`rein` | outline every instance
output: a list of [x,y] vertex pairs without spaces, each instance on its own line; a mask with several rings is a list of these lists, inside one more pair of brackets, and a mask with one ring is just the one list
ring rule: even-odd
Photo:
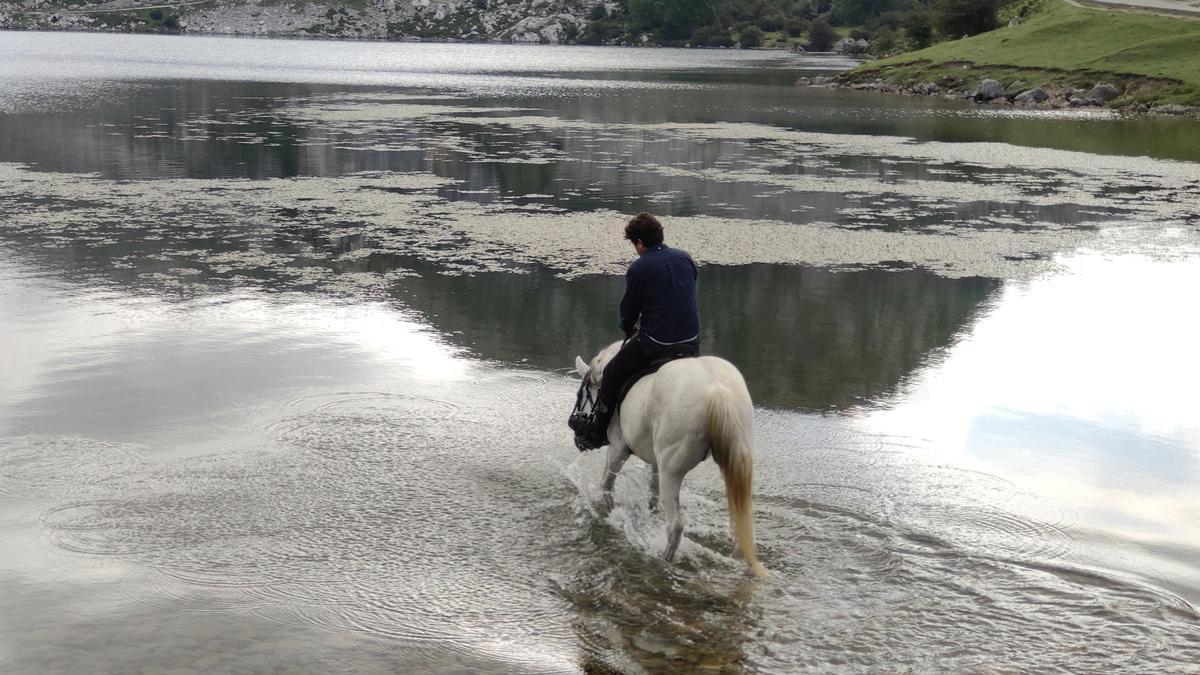
[[[571,415],[572,419],[581,417],[585,418],[594,419],[597,401],[593,396],[589,385],[592,383],[590,375],[583,375],[581,383],[576,398],[576,402]],[[637,335],[636,331],[625,337],[622,343],[622,348],[632,339]]]

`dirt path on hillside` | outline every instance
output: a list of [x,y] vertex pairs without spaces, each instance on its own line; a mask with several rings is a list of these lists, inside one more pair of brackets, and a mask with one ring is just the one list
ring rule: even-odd
[[1066,0],[1071,4],[1082,7],[1115,10],[1133,11],[1163,15],[1178,18],[1191,18],[1200,19],[1200,0]]

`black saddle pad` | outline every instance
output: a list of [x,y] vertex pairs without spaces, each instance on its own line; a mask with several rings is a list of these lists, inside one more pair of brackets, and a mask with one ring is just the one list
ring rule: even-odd
[[620,389],[616,404],[616,410],[619,411],[624,399],[633,386],[641,379],[646,376],[654,373],[667,363],[676,360],[684,358],[696,358],[696,355],[686,354],[688,355],[670,355],[661,357],[653,360],[643,369],[636,372],[631,376],[628,379]]

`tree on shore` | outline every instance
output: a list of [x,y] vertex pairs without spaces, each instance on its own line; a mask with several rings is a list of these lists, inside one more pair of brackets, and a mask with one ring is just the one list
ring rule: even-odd
[[684,40],[691,36],[696,29],[712,21],[714,14],[714,0],[630,0],[628,5],[632,28],[640,32],[658,32],[663,37],[669,40]]
[[933,43],[934,31],[932,22],[928,13],[921,11],[914,11],[905,17],[902,25],[911,47],[915,49],[924,49]]
[[995,29],[998,25],[998,0],[936,0],[934,7],[934,22],[942,35],[951,39],[974,35]]
[[762,30],[755,26],[750,26],[741,30],[739,34],[739,42],[743,48],[754,48],[761,45],[764,34]]
[[837,38],[837,34],[825,19],[818,18],[811,22],[809,32],[809,41],[807,47],[809,51],[825,52],[830,50]]
[[832,20],[839,25],[862,25],[882,14],[902,8],[905,3],[899,0],[833,0],[831,9],[829,13]]
[[[829,51],[847,31],[852,39],[869,41],[873,54],[886,55],[904,49],[922,49],[941,39],[953,39],[990,30],[998,25],[997,11],[1000,0],[622,0],[603,2],[583,0],[592,4],[588,23],[576,40],[588,44],[649,44],[702,47],[730,47],[736,41],[746,48],[769,44],[792,44],[804,34],[808,50]],[[831,26],[840,26],[838,34]]]

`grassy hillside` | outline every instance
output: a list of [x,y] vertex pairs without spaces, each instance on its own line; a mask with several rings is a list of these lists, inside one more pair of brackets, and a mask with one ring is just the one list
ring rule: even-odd
[[1130,85],[1124,103],[1151,100],[1158,102],[1200,103],[1200,20],[1079,7],[1060,0],[1043,0],[1032,6],[1020,26],[1003,28],[968,38],[941,43],[929,48],[866,64],[849,73],[850,78],[878,77],[885,73],[905,80],[932,79],[951,71],[961,73],[964,64],[975,78],[994,77],[1003,81],[1019,78],[1030,83],[1077,87],[1106,75]]

